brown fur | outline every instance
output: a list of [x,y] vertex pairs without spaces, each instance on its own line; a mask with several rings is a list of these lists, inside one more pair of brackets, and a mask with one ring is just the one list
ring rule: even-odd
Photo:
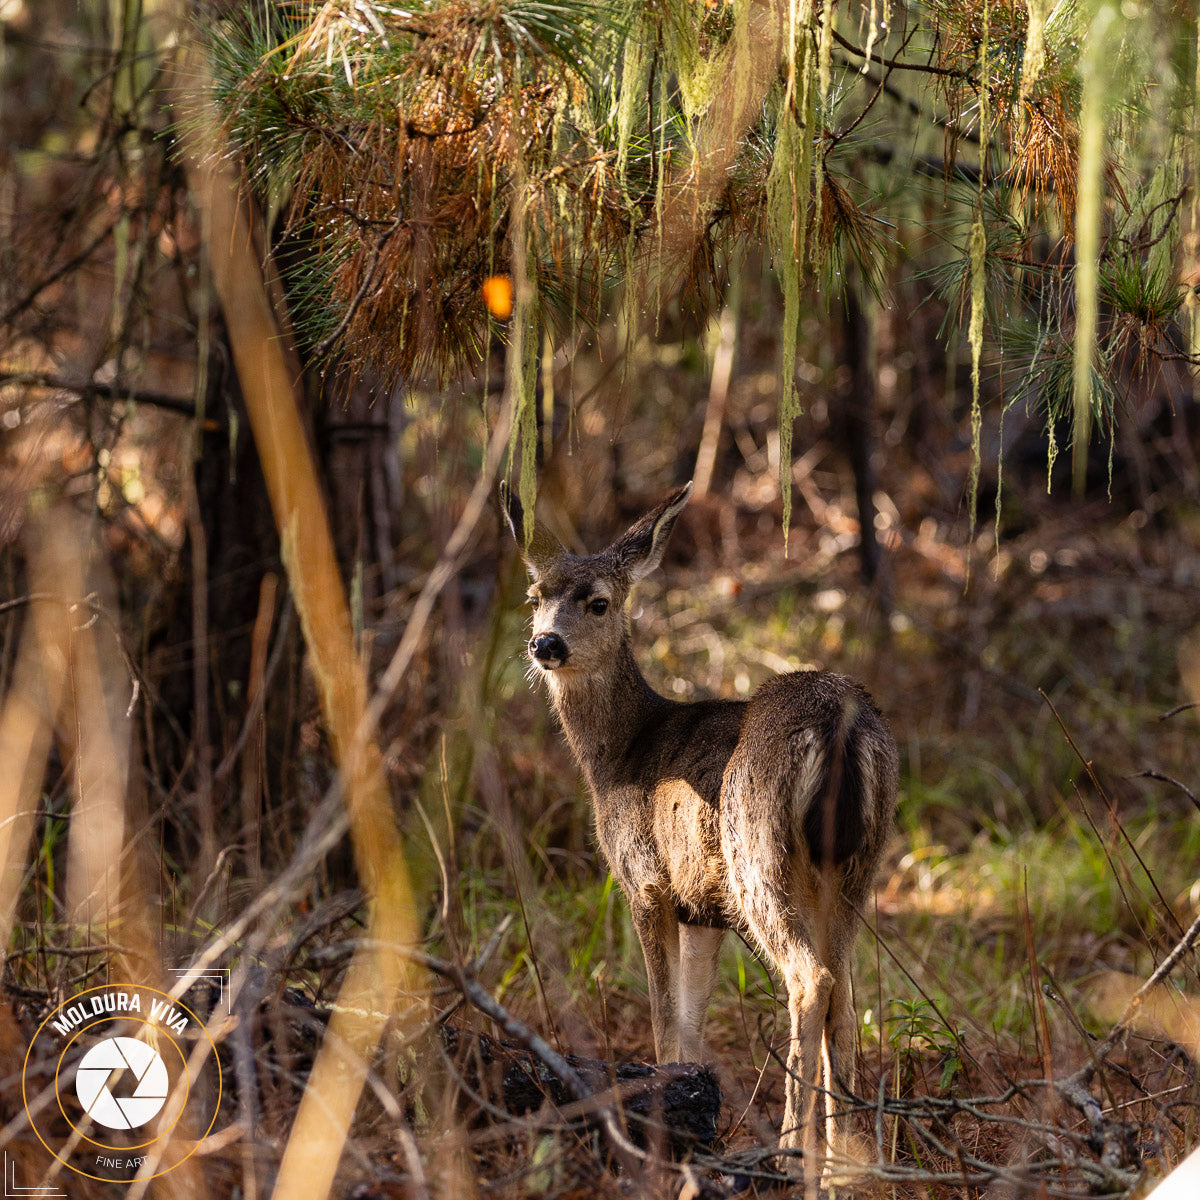
[[[817,1127],[823,1127],[830,1150],[844,1154],[847,1143],[834,1099],[854,1088],[855,1019],[850,988],[850,960],[857,927],[893,819],[899,763],[895,743],[865,690],[847,677],[813,670],[770,679],[749,701],[672,702],[648,686],[634,661],[624,603],[633,583],[658,565],[673,523],[690,495],[690,484],[645,516],[605,552],[583,557],[566,554],[540,531],[525,552],[536,600],[530,648],[592,794],[599,845],[628,899],[647,963],[656,1054],[660,1062],[702,1057],[701,1026],[714,981],[723,930],[732,926],[752,939],[783,976],[792,1020],[782,1146],[803,1148],[809,1164],[817,1160]],[[516,498],[504,493],[506,515],[516,535],[524,516]],[[596,599],[609,600],[606,613],[592,610]],[[805,1171],[812,1188],[820,1172]]]

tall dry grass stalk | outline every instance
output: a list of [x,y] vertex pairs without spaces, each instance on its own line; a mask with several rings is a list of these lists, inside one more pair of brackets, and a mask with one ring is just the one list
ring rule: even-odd
[[[121,863],[126,831],[125,800],[130,761],[130,706],[132,682],[120,656],[115,584],[104,555],[91,553],[90,521],[72,506],[59,504],[43,531],[44,546],[62,601],[55,613],[41,612],[58,627],[48,635],[54,642],[66,637],[68,653],[67,690],[58,719],[58,739],[63,763],[69,763],[73,795],[67,859],[67,912],[69,921],[109,936],[125,914],[120,914]],[[73,607],[87,594],[87,606]]]
[[59,590],[66,582],[55,569],[61,559],[70,565],[70,556],[56,552],[52,523],[48,523],[43,537],[41,523],[29,522],[26,548],[28,576],[34,596],[13,669],[12,683],[0,714],[0,761],[6,765],[0,773],[0,934],[6,951],[11,943],[16,904],[23,886],[28,856],[28,845],[52,742],[56,717],[65,688],[70,653],[64,593]]
[[181,120],[180,139],[191,193],[201,217],[214,288],[226,317],[234,358],[280,536],[283,557],[336,760],[361,882],[369,901],[368,929],[349,966],[326,1037],[316,1060],[281,1163],[274,1195],[319,1200],[328,1195],[372,1057],[401,996],[406,1003],[398,1015],[402,1033],[418,1030],[426,1010],[427,982],[408,954],[418,943],[419,934],[407,867],[376,741],[361,734],[367,701],[365,674],[355,651],[349,611],[311,451],[301,422],[299,382],[288,368],[281,331],[254,248],[250,214],[242,183],[223,145],[219,122],[209,109],[204,63],[197,53],[183,53],[171,75],[172,102]]
[[[67,917],[88,942],[102,940],[110,949],[109,975],[117,981],[164,988],[153,910],[128,833],[127,796],[131,743],[132,680],[119,644],[120,616],[108,566],[93,545],[93,524],[66,500],[27,520],[23,539],[32,600],[10,688],[0,719],[0,760],[7,765],[0,779],[0,929],[6,948],[12,936],[17,899],[25,881],[29,839],[53,740],[57,737],[63,762],[69,764],[73,796],[68,848]],[[186,1161],[196,1133],[187,1112],[160,1118],[160,1127],[170,1129],[153,1154],[172,1171],[168,1193],[173,1197],[201,1197],[207,1192],[198,1164]],[[42,1186],[52,1186],[83,1135],[76,1132],[42,1176]]]

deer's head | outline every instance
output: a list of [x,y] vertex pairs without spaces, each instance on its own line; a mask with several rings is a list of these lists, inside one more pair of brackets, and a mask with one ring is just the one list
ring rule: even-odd
[[537,526],[527,547],[523,541],[524,513],[519,498],[502,482],[501,499],[507,523],[519,545],[532,581],[528,593],[533,612],[528,651],[535,668],[545,673],[601,674],[611,667],[629,632],[624,607],[632,584],[658,567],[676,518],[690,497],[692,486],[689,482],[636,522],[619,538],[598,554],[579,556],[568,553],[542,528]]

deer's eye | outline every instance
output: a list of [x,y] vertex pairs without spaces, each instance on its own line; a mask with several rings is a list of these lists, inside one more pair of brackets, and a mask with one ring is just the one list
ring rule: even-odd
[[609,599],[602,597],[596,597],[589,602],[587,606],[588,611],[594,615],[601,616],[605,614],[609,606]]
[[529,596],[527,599],[528,604],[533,609],[537,609],[541,603],[541,598],[537,596]]

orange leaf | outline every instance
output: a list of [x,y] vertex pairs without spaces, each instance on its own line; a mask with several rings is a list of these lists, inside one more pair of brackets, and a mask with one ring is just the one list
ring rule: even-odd
[[513,308],[513,288],[510,278],[504,275],[494,275],[484,281],[481,288],[484,302],[493,316],[500,320],[506,320],[511,316]]

